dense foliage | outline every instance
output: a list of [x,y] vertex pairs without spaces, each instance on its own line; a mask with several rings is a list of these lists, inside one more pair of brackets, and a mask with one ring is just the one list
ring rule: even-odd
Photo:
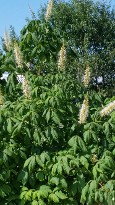
[[[67,205],[113,205],[115,201],[115,111],[107,113],[101,117],[100,110],[111,102],[115,102],[115,97],[113,97],[114,57],[114,43],[113,39],[114,33],[114,13],[104,4],[96,4],[91,1],[79,1],[77,0],[70,3],[59,2],[55,2],[50,19],[46,21],[42,12],[40,19],[30,20],[26,26],[22,29],[20,39],[16,38],[13,32],[9,48],[7,42],[3,42],[3,47],[4,51],[0,55],[0,77],[6,71],[9,73],[7,81],[0,79],[0,181],[0,205],[52,205],[56,204]],[[85,98],[88,98],[89,109],[87,118],[84,123],[80,123],[79,118],[80,109],[83,104]],[[66,54],[65,67],[62,69],[58,67],[59,57],[59,52],[63,44],[65,46]],[[89,85],[85,86],[83,82],[84,69],[90,67],[91,76]],[[104,74],[106,80],[102,82],[103,86],[97,88],[98,82],[93,81]],[[107,29],[109,25],[111,30]]]

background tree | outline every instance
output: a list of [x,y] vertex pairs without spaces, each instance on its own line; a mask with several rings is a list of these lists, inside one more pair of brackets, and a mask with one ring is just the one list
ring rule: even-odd
[[[53,8],[51,17],[48,21],[55,31],[60,34],[61,38],[65,40],[68,48],[68,60],[69,68],[71,65],[71,69],[75,74],[77,70],[77,76],[82,76],[82,73],[85,67],[85,62],[88,61],[90,62],[92,70],[92,76],[93,74],[95,84],[98,85],[98,77],[101,76],[102,78],[102,84],[101,82],[102,87],[107,89],[107,86],[110,90],[110,87],[114,89],[114,80],[115,66],[114,62],[115,54],[115,40],[114,42],[115,34],[115,14],[114,9],[102,2],[95,3],[92,1],[76,0],[72,0],[68,2],[59,1],[55,1]],[[39,17],[43,19],[43,14]]]

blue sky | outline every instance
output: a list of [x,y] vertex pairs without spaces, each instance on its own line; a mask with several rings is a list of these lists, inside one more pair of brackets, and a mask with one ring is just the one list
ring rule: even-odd
[[25,21],[26,17],[31,17],[31,12],[30,14],[29,5],[36,14],[39,8],[40,10],[40,6],[45,4],[46,2],[47,4],[47,0],[0,0],[0,36],[3,36],[5,28],[8,30],[10,25],[12,25],[15,29],[15,30],[18,35],[20,31],[25,24],[27,22]]
[[[19,33],[23,26],[25,25],[26,21],[25,22],[26,17],[31,17],[31,14],[29,10],[29,5],[36,14],[39,8],[40,9],[41,4],[42,6],[48,2],[48,0],[0,0],[0,36],[2,36],[3,37],[5,29],[7,29],[8,30],[10,25],[12,25],[15,29],[16,32],[19,36]],[[112,0],[111,2],[112,6],[115,5],[115,0]]]

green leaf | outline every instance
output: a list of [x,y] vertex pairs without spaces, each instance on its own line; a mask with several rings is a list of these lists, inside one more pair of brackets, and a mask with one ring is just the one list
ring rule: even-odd
[[78,182],[78,189],[79,193],[81,193],[83,188],[85,187],[85,178],[83,174],[79,174],[77,178]]
[[24,170],[22,170],[18,176],[18,181],[22,181],[23,186],[27,183],[28,179],[28,172]]
[[67,197],[62,191],[57,191],[56,190],[55,195],[59,197],[58,198],[63,200],[68,198]]
[[76,143],[76,136],[73,136],[68,142],[68,143],[72,148]]
[[50,157],[48,153],[46,152],[42,152],[40,156],[41,159],[44,164],[45,160],[50,161]]
[[46,205],[46,203],[42,200],[40,198],[38,204],[41,205]]
[[31,56],[34,56],[37,52],[37,48],[38,50],[37,46],[33,48],[35,49],[32,50]]
[[62,168],[63,166],[60,162],[57,166],[57,172],[62,175]]
[[29,164],[29,172],[33,171],[33,170],[35,166],[35,156],[33,156],[32,155],[31,160]]
[[90,193],[94,193],[93,192],[95,193],[97,188],[98,188],[96,180],[92,180],[94,181],[91,181],[89,188]]
[[32,205],[38,205],[38,201],[34,200],[32,203]]
[[68,164],[67,157],[63,157],[62,159],[63,163],[62,167],[63,165],[63,171],[64,169],[65,173],[69,175],[70,171],[70,168]]
[[17,135],[20,131],[22,127],[22,122],[17,125],[17,126],[14,130],[12,134],[12,136],[13,136]]
[[86,200],[88,191],[89,191],[89,184],[85,184],[87,185],[83,188],[80,201],[83,205],[84,204]]
[[90,130],[88,130],[83,133],[84,139],[84,141],[88,143],[91,139],[91,135]]
[[58,185],[59,183],[59,178],[57,177],[53,177],[50,179],[50,183],[53,184]]
[[12,131],[12,126],[11,119],[9,117],[7,120],[8,125],[7,126],[7,130],[10,134]]
[[58,141],[58,135],[56,131],[52,126],[51,129],[51,133],[54,140]]
[[0,186],[0,188],[4,193],[9,194],[11,191],[11,187],[9,185],[3,184],[1,188]]
[[49,199],[54,202],[57,203],[59,203],[59,198],[53,193],[52,192],[49,196]]
[[40,145],[41,142],[40,135],[39,131],[36,129],[35,130],[33,136],[34,140]]
[[44,164],[40,158],[40,156],[36,155],[36,160],[37,164],[41,167],[44,167]]
[[55,175],[58,167],[58,163],[57,163],[53,165],[52,170],[52,174]]
[[78,135],[77,138],[78,144],[82,151],[86,152],[87,150],[84,142]]
[[47,124],[49,122],[51,114],[51,110],[48,110],[47,114],[46,112],[46,116]]
[[76,180],[75,179],[70,187],[70,191],[72,194],[72,196],[75,196],[78,191],[78,181]]
[[26,160],[24,164],[24,168],[28,166],[29,172],[33,171],[33,170],[35,166],[35,156],[32,156]]
[[63,188],[66,189],[68,185],[65,179],[64,178],[60,180],[60,182]]
[[57,124],[61,123],[60,122],[60,120],[57,114],[55,113],[57,112],[52,112],[52,120]]
[[43,172],[41,171],[40,171],[36,174],[36,178],[40,180],[38,181],[44,181],[44,179],[45,177]]
[[80,159],[81,164],[88,170],[89,164],[87,159],[83,156],[81,156]]
[[24,168],[28,166],[31,160],[32,156],[30,157],[26,160],[24,164]]

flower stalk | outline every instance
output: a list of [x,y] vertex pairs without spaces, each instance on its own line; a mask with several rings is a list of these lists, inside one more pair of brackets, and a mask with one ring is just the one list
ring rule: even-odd
[[85,123],[86,120],[88,116],[89,108],[89,104],[88,95],[86,95],[86,96],[81,107],[79,114],[79,123],[81,124]]
[[90,68],[88,64],[86,67],[86,68],[83,82],[85,87],[87,88],[89,84],[91,72],[90,74]]
[[53,6],[53,0],[50,0],[48,4],[46,13],[45,18],[45,19],[47,22],[50,18]]
[[18,66],[19,67],[23,67],[23,56],[19,47],[16,41],[14,44],[14,52],[15,60]]
[[21,79],[22,83],[22,87],[23,93],[25,97],[25,98],[29,99],[30,98],[29,89],[28,81],[26,79],[24,75],[22,75],[22,81]]
[[115,100],[112,102],[111,102],[102,109],[100,113],[101,117],[108,115],[114,110],[115,110]]
[[5,29],[4,40],[5,38],[5,43],[7,51],[10,51],[11,45],[11,41],[8,33]]
[[59,52],[58,66],[59,71],[60,70],[64,70],[65,68],[66,54],[66,50],[64,44],[63,44],[60,51]]

